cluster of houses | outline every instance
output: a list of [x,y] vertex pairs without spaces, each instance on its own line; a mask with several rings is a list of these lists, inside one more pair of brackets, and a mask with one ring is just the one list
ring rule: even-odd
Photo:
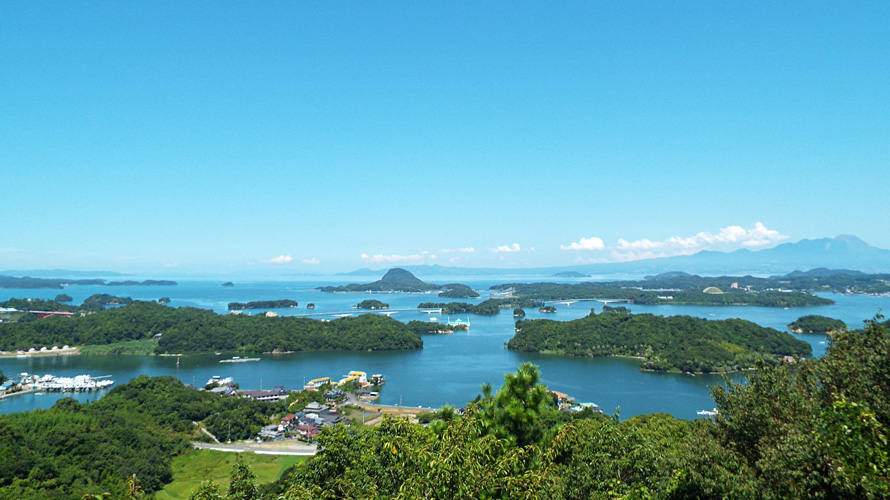
[[[383,376],[378,374],[370,377],[364,372],[352,371],[338,382],[326,377],[311,380],[303,388],[308,391],[317,391],[323,387],[328,388],[323,394],[326,403],[311,402],[301,411],[284,415],[279,424],[267,425],[258,434],[258,441],[267,440],[280,440],[290,437],[310,441],[314,440],[321,428],[335,425],[346,421],[340,414],[338,407],[348,396],[340,387],[353,381],[359,388],[355,394],[362,399],[373,399],[378,395],[368,388],[385,383]],[[277,386],[269,390],[239,390],[231,377],[225,378],[214,376],[206,384],[207,390],[224,396],[246,397],[260,401],[272,402],[287,399],[290,393],[283,387]]]
[[279,424],[265,427],[260,433],[260,437],[264,439],[282,439],[289,436],[313,442],[321,428],[335,425],[341,423],[346,423],[346,419],[340,415],[335,402],[322,404],[315,402],[310,402],[303,410],[286,415],[282,418]]
[[590,408],[594,413],[603,413],[603,410],[597,405],[593,403],[577,403],[573,397],[561,392],[552,390],[548,392],[556,398],[558,405],[560,411],[570,413],[576,413],[580,412],[586,408]]

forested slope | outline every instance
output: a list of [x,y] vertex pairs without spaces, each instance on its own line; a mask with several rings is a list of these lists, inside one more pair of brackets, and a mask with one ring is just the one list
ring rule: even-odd
[[723,372],[752,368],[759,359],[775,362],[779,357],[809,355],[812,350],[810,345],[788,334],[741,319],[709,320],[687,316],[662,317],[650,314],[628,314],[617,312],[608,312],[566,322],[540,319],[517,321],[515,336],[507,343],[510,349],[519,351],[546,352],[591,357],[616,355],[640,357],[644,359],[641,368],[660,371]]

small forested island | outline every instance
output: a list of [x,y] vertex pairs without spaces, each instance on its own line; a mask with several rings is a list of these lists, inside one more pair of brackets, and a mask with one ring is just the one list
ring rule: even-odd
[[796,333],[813,333],[826,334],[845,330],[847,326],[843,321],[819,315],[807,315],[796,320],[788,325],[789,331]]
[[466,325],[453,325],[431,322],[426,322],[415,320],[413,320],[408,322],[406,326],[414,333],[419,335],[426,334],[451,334],[456,330],[465,330],[467,329]]
[[288,299],[280,299],[282,300],[259,301],[251,301],[246,303],[232,302],[228,304],[228,310],[234,310],[261,309],[280,308],[294,308],[298,306],[298,302]]
[[0,324],[0,350],[12,351],[42,346],[61,345],[103,345],[133,341],[156,342],[155,354],[174,353],[233,351],[252,352],[283,352],[337,350],[393,350],[422,348],[423,342],[402,323],[389,317],[370,314],[324,322],[307,318],[287,317],[268,318],[263,315],[220,315],[208,310],[187,307],[175,308],[151,302],[136,301],[129,305],[82,316],[48,318],[37,321]]
[[540,308],[539,307],[539,312],[544,313],[554,313],[558,310],[553,306],[548,305]]
[[443,298],[479,298],[479,293],[467,285],[454,283],[456,284],[450,284],[442,285],[443,291],[438,294],[438,297]]
[[692,277],[692,283],[671,281],[624,282],[564,284],[558,283],[511,283],[492,286],[491,290],[498,291],[512,290],[514,297],[544,300],[601,299],[617,299],[645,305],[660,305],[665,304],[684,305],[745,306],[776,307],[801,307],[834,304],[834,301],[801,291],[749,290],[736,282],[725,284],[720,280],[713,281],[709,278]]
[[368,299],[362,301],[355,306],[356,309],[376,310],[383,309],[389,309],[390,305],[375,299]]
[[171,302],[171,299],[168,297],[160,297],[157,302],[160,304],[167,304]]
[[92,306],[116,306],[129,304],[134,301],[129,297],[118,297],[107,294],[95,294],[84,300],[83,307],[88,308]]
[[306,305],[307,309],[315,309],[315,307],[316,307],[314,303],[310,303]]
[[515,297],[516,298],[502,298],[488,299],[478,304],[463,302],[437,303],[431,302],[425,302],[418,305],[418,309],[437,309],[441,308],[444,314],[461,314],[468,313],[482,315],[497,315],[501,309],[508,309],[516,307],[535,307],[544,306],[543,302]]
[[72,302],[74,298],[67,294],[58,294],[54,299],[54,301],[59,302]]
[[662,317],[650,314],[634,314],[616,311],[590,315],[584,318],[566,322],[547,320],[521,320],[517,322],[515,336],[506,344],[509,349],[520,351],[553,353],[580,356],[628,356],[642,359],[641,370],[702,373],[729,372],[754,368],[759,361],[773,363],[786,356],[798,358],[812,353],[811,345],[779,330],[762,327],[752,322],[738,319],[722,320],[708,320],[687,316]]
[[235,286],[233,282],[229,281],[222,284],[223,287],[231,287]]
[[516,318],[521,318],[526,316],[526,315],[525,311],[521,308],[515,308],[513,312],[513,317]]
[[380,280],[367,284],[351,284],[343,286],[325,286],[316,288],[322,292],[335,293],[351,293],[374,292],[401,293],[428,293],[439,291],[443,294],[454,294],[452,295],[439,295],[454,298],[471,298],[478,297],[478,294],[467,285],[459,284],[438,285],[424,282],[405,269],[393,268],[386,272]]

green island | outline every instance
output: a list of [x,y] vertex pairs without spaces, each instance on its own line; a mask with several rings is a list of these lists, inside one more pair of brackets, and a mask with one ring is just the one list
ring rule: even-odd
[[57,302],[72,302],[74,298],[67,294],[62,293],[64,294],[58,294],[53,300]]
[[234,310],[261,309],[280,308],[294,308],[298,306],[298,302],[288,299],[282,299],[278,300],[258,301],[251,301],[246,303],[232,302],[228,304],[228,310]]
[[543,302],[531,299],[517,298],[500,298],[488,299],[478,304],[463,302],[453,302],[447,303],[425,302],[418,305],[418,309],[437,309],[441,308],[444,314],[466,314],[466,313],[490,316],[499,314],[501,309],[508,309],[516,307],[539,307],[544,305]]
[[618,311],[590,315],[580,319],[564,322],[542,319],[517,321],[515,336],[506,344],[510,350],[593,357],[604,356],[623,356],[641,358],[641,370],[702,373],[724,373],[754,368],[759,362],[774,363],[786,356],[797,358],[811,354],[813,348],[809,344],[786,333],[770,328],[764,328],[752,322],[738,319],[720,320],[709,320],[687,316],[664,317],[651,314],[633,314]]
[[427,322],[415,320],[411,320],[407,324],[408,329],[418,335],[427,334],[451,334],[455,331],[466,330],[469,328],[465,324],[451,325],[434,322]]
[[[107,294],[94,294],[85,299],[81,305],[71,305],[62,302],[68,302],[71,300],[22,299],[12,298],[6,301],[0,302],[0,307],[14,309],[25,315],[25,317],[20,317],[18,321],[27,321],[27,317],[32,311],[45,312],[91,313],[105,309],[105,306],[115,306],[124,305],[134,302],[130,297],[118,297]],[[61,299],[69,299],[71,296],[63,295]],[[61,298],[58,295],[56,299]]]
[[[833,300],[820,297],[804,291],[783,291],[771,289],[758,291],[745,289],[740,283],[733,289],[733,281],[724,286],[724,282],[718,279],[702,278],[696,276],[682,281],[672,278],[668,280],[659,280],[655,279],[642,282],[618,282],[598,283],[589,282],[574,284],[548,283],[511,283],[492,286],[491,290],[510,293],[515,297],[542,300],[566,300],[599,299],[625,300],[629,302],[647,305],[661,305],[666,304],[681,305],[744,306],[775,307],[802,307],[835,304]],[[740,278],[725,278],[738,280]]]
[[537,367],[527,363],[506,376],[497,392],[488,383],[461,413],[449,406],[417,414],[417,424],[404,418],[383,417],[375,426],[361,426],[362,418],[323,428],[317,436],[318,454],[291,466],[249,454],[229,454],[229,470],[212,464],[223,457],[189,449],[189,442],[208,439],[200,429],[235,440],[255,437],[261,425],[277,422],[320,396],[304,390],[274,404],[227,397],[187,387],[173,377],[137,377],[94,403],[82,404],[62,398],[51,409],[0,415],[0,498],[34,499],[55,498],[129,499],[134,473],[138,494],[162,498],[283,500],[395,498],[399,499],[514,498],[624,500],[834,498],[888,498],[890,494],[890,454],[887,447],[890,424],[890,388],[885,380],[890,341],[886,325],[874,320],[862,330],[839,332],[823,357],[791,363],[761,364],[740,383],[728,381],[710,389],[716,406],[712,416],[691,421],[660,413],[621,418],[581,408],[565,395],[549,392]]
[[844,330],[848,327],[843,321],[819,315],[808,315],[799,318],[788,325],[789,331],[796,333],[812,333],[827,334]]
[[480,294],[467,285],[455,283],[456,284],[450,284],[442,285],[441,289],[445,289],[437,295],[442,298],[463,298],[467,299],[472,298],[478,298]]
[[362,301],[355,306],[355,308],[360,309],[372,310],[385,309],[389,309],[390,305],[375,299],[368,299]]
[[381,279],[367,284],[351,284],[343,286],[327,286],[316,288],[322,292],[335,293],[357,293],[374,292],[397,293],[428,293],[439,291],[441,297],[458,298],[474,298],[480,295],[467,285],[457,284],[438,285],[424,282],[405,269],[394,268],[387,271]]
[[108,282],[103,279],[75,279],[53,278],[16,277],[4,275],[0,275],[0,288],[31,289],[61,289],[67,286],[86,285],[111,286],[173,286],[178,284],[174,281],[164,280],[124,281],[116,281]]
[[173,353],[233,351],[252,352],[283,352],[337,350],[393,350],[422,348],[423,342],[402,323],[389,317],[370,314],[324,322],[307,318],[236,315],[220,315],[208,310],[188,307],[173,308],[152,302],[136,301],[126,306],[97,312],[85,316],[53,317],[35,321],[0,324],[0,349],[8,351],[54,345],[99,346],[129,341],[139,341],[157,338],[156,354]]
[[540,308],[539,307],[539,312],[544,313],[554,313],[557,311],[556,307],[549,305],[547,305]]

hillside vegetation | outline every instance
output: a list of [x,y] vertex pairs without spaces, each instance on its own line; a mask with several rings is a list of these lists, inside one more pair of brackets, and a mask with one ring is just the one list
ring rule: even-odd
[[650,314],[630,314],[618,311],[604,313],[566,322],[541,319],[516,321],[516,335],[507,344],[509,349],[520,351],[543,352],[592,357],[617,355],[643,358],[641,369],[660,371],[706,372],[726,372],[752,368],[760,359],[771,363],[784,356],[798,357],[811,354],[812,350],[809,344],[783,332],[740,319],[720,320],[709,320],[686,316],[663,317]]
[[148,339],[161,334],[155,353],[175,353],[221,351],[270,352],[275,351],[368,350],[414,349],[422,347],[422,341],[402,323],[391,318],[372,315],[342,318],[327,322],[305,318],[234,315],[220,315],[208,310],[193,308],[173,308],[155,303],[138,301],[129,305],[80,317],[56,317],[25,323],[0,324],[0,350],[27,349],[33,347],[57,345],[103,345],[121,342]]

